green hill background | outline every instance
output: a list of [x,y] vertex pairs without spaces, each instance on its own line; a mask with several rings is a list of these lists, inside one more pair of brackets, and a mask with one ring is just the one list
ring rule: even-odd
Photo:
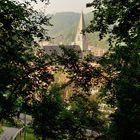
[[[51,43],[58,44],[60,43],[65,44],[72,44],[70,43],[74,42],[76,34],[76,30],[80,19],[80,13],[70,12],[64,12],[60,13],[57,13],[51,16],[52,17],[50,21],[53,26],[49,28],[49,35],[52,37],[51,42]],[[95,47],[107,48],[108,47],[108,43],[107,43],[106,39],[99,41],[98,33],[96,31],[95,33],[89,34],[87,34],[88,44]],[[90,21],[93,17],[93,15],[92,13],[88,13],[84,15],[85,19],[86,26],[88,26],[90,22]]]

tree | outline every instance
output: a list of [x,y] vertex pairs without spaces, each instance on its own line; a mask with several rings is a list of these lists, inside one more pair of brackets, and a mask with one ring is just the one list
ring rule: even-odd
[[101,129],[101,125],[103,125],[103,121],[101,119],[101,114],[98,109],[98,103],[94,101],[90,101],[88,96],[82,93],[73,93],[73,94],[69,100],[68,98],[66,103],[62,97],[63,93],[63,87],[57,84],[55,84],[51,86],[50,90],[48,90],[48,92],[44,91],[44,93],[39,100],[34,100],[33,105],[32,111],[33,123],[33,127],[35,135],[39,138],[42,138],[42,140],[49,139],[76,139],[74,140],[81,139],[87,139],[87,131],[93,131],[100,135]]
[[[71,49],[67,49],[61,45],[62,52],[62,56],[55,53],[51,56],[52,63],[57,64],[57,69],[61,68],[61,72],[65,73],[66,78],[65,82],[59,83],[55,83],[59,81],[54,81],[54,84],[49,86],[48,90],[43,91],[39,100],[34,100],[33,105],[33,128],[36,135],[44,140],[47,139],[87,139],[87,131],[92,132],[97,134],[95,135],[100,135],[102,131],[104,126],[104,122],[102,119],[102,115],[99,109],[98,102],[90,98],[90,95],[91,81],[93,73],[98,77],[98,70],[92,68],[91,64],[88,63],[89,59],[85,60],[81,60],[78,53]],[[67,97],[63,96],[67,87],[71,88]]]
[[[22,3],[10,0],[5,0],[0,2],[0,60],[0,120],[4,118],[5,119],[15,115],[24,102],[26,105],[29,97],[32,97],[33,93],[37,92],[38,89],[44,87],[39,86],[40,82],[45,82],[44,88],[48,83],[51,78],[49,78],[50,75],[46,69],[47,65],[44,57],[40,58],[41,53],[38,49],[39,45],[35,42],[35,38],[44,39],[42,38],[48,39],[48,35],[47,37],[45,27],[49,25],[49,18],[33,9],[30,3],[30,1]],[[34,0],[30,0],[33,2],[38,3]],[[44,1],[46,0],[41,0]]]
[[[104,126],[104,121],[100,118],[102,118],[101,112],[99,110],[98,102],[94,100],[91,100],[91,94],[90,89],[95,85],[96,85],[97,80],[96,78],[100,76],[100,73],[98,67],[93,67],[91,63],[90,62],[90,57],[82,59],[80,54],[76,51],[70,48],[65,48],[64,46],[60,46],[61,50],[62,50],[62,54],[60,55],[54,52],[54,53],[51,57],[53,62],[59,66],[62,71],[66,74],[67,82],[62,85],[63,89],[64,88],[68,86],[71,86],[73,90],[71,90],[71,94],[67,96],[66,101],[66,105],[67,109],[65,109],[65,111],[61,113],[60,122],[65,125],[61,126],[63,132],[65,132],[68,139],[86,139],[87,130],[93,131],[98,133],[100,135]],[[96,79],[94,84],[92,82],[93,78]]]
[[34,100],[33,103],[32,113],[33,121],[33,127],[35,135],[42,138],[42,140],[51,139],[62,139],[63,134],[61,130],[60,123],[60,114],[64,109],[64,105],[62,100],[60,90],[61,92],[61,87],[57,84],[53,84],[50,89],[47,90],[49,91],[42,91],[41,97],[37,100]]
[[[84,93],[76,92],[75,93],[74,92],[69,100],[69,103],[67,103],[68,108],[69,109],[65,111],[63,117],[61,117],[63,123],[62,127],[64,131],[65,130],[67,135],[67,139],[79,140],[81,139],[85,140],[88,138],[94,138],[101,134],[103,127],[104,121],[100,118],[102,118],[102,115],[99,109],[98,103],[94,100],[91,100],[89,99],[90,97]],[[90,133],[90,134],[88,133],[89,131]]]
[[112,116],[112,120],[116,127],[116,135],[115,139],[120,139],[124,140],[131,139],[140,139],[139,131],[140,133],[140,117],[139,119],[140,113],[140,105],[139,101],[140,97],[139,95],[140,89],[140,71],[139,73],[140,66],[139,61],[140,63],[140,54],[139,56],[140,49],[139,45],[140,41],[139,34],[140,36],[140,28],[139,24],[140,12],[140,3],[135,0],[119,0],[115,1],[105,0],[96,0],[86,5],[89,6],[93,6],[94,10],[94,18],[91,23],[87,30],[89,32],[100,31],[100,40],[105,36],[109,36],[110,48],[108,52],[101,61],[102,69],[103,73],[107,74],[107,79],[106,83],[104,87],[104,97],[108,99],[108,103],[118,108]]
[[68,75],[69,83],[74,83],[76,87],[78,86],[81,90],[82,91],[89,92],[90,88],[95,84],[92,83],[92,79],[95,78],[95,79],[100,76],[100,69],[97,67],[93,67],[91,63],[89,63],[90,61],[90,57],[88,58],[81,58],[81,54],[73,49],[71,48],[65,48],[65,46],[60,46],[61,50],[62,50],[62,54],[60,55],[55,52],[54,53],[51,57],[55,64],[57,64],[61,67],[64,67],[64,73],[65,71]]

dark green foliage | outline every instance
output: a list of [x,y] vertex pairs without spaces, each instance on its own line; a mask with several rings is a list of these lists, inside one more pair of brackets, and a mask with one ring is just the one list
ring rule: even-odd
[[42,140],[45,140],[47,138],[55,139],[59,139],[59,137],[61,133],[59,123],[59,115],[61,111],[62,113],[63,107],[63,103],[60,94],[60,87],[58,85],[54,85],[48,93],[45,91],[43,92],[42,90],[42,94],[41,97],[33,102],[33,111],[32,115],[34,119],[33,120],[33,128],[36,135],[42,137]]
[[43,140],[48,139],[57,139],[55,140],[62,139],[71,139],[75,140],[80,139],[78,140],[83,139],[83,140],[87,138],[87,130],[94,131],[96,131],[96,133],[100,133],[103,128],[100,127],[103,123],[100,112],[98,110],[98,106],[96,102],[94,101],[90,101],[88,96],[83,94],[84,93],[76,93],[71,96],[71,98],[66,101],[62,98],[63,91],[61,86],[54,84],[51,88],[49,92],[44,93],[38,101],[36,100],[33,105],[33,128],[35,133],[38,137],[38,140],[41,136]]
[[90,23],[93,23],[88,27],[89,32],[94,31],[100,31],[100,37],[102,38],[105,34],[110,33],[116,38],[117,36],[117,39],[121,39],[121,41],[127,42],[130,40],[128,39],[133,39],[138,37],[139,27],[139,17],[140,19],[139,11],[140,13],[139,9],[140,3],[135,0],[130,0],[126,1],[122,0],[116,1],[103,0],[103,1],[98,0],[86,5],[88,6],[92,6],[95,8],[94,13],[94,20]]
[[60,122],[63,124],[61,128],[63,129],[63,132],[66,131],[65,134],[66,133],[69,139],[85,139],[87,138],[86,133],[87,130],[96,131],[99,135],[101,131],[102,131],[104,127],[104,123],[101,118],[102,118],[102,116],[99,110],[98,103],[94,100],[90,100],[90,90],[95,83],[92,86],[92,78],[95,78],[100,77],[100,71],[97,67],[93,67],[90,63],[92,57],[90,56],[86,59],[87,58],[82,59],[80,54],[72,49],[68,48],[63,47],[65,46],[60,46],[61,49],[63,53],[59,55],[55,53],[50,57],[52,57],[52,61],[60,67],[60,69],[63,69],[63,72],[67,74],[68,82],[63,85],[65,86],[62,85],[63,88],[70,85],[71,83],[74,87],[74,88],[71,95],[67,95],[66,104],[67,109],[64,110],[61,114]]
[[[72,115],[71,122],[73,122],[72,126],[67,125],[69,134],[70,132],[70,139],[86,139],[90,136],[87,136],[87,131],[90,130],[95,132],[99,134],[102,132],[103,128],[103,121],[101,119],[101,114],[98,109],[99,109],[98,105],[96,101],[91,101],[89,100],[89,96],[84,94],[85,93],[76,93],[74,94],[73,94],[70,100],[70,107],[69,111],[71,114]],[[94,134],[92,137],[96,137]],[[69,121],[68,119],[67,121]]]
[[[45,36],[45,32],[46,32],[42,26],[45,25],[49,25],[49,18],[42,16],[38,12],[33,10],[30,3],[20,3],[13,1],[8,0],[0,1],[0,59],[0,120],[3,118],[8,118],[14,115],[19,111],[22,104],[26,102],[25,99],[38,88],[39,80],[43,81],[41,75],[43,74],[42,70],[44,67],[45,61],[39,59],[39,54],[35,54],[35,47],[37,53],[37,45],[33,38],[37,37],[41,39],[44,38],[49,38]],[[38,72],[38,75],[34,74]],[[40,62],[42,64],[40,67]],[[48,73],[47,71],[44,73]]]
[[[99,132],[99,126],[102,122],[100,120],[100,114],[98,111],[98,107],[95,102],[94,104],[87,100],[88,96],[84,96],[81,90],[75,95],[71,99],[70,103],[65,103],[62,99],[60,91],[62,87],[56,85],[50,88],[50,84],[54,78],[47,69],[51,65],[47,59],[47,57],[42,50],[38,48],[38,44],[34,40],[35,38],[42,39],[49,39],[49,37],[45,35],[46,31],[44,28],[49,25],[49,19],[36,11],[33,10],[29,2],[23,3],[21,4],[17,2],[11,0],[6,0],[0,2],[0,71],[0,119],[10,119],[16,115],[20,112],[24,112],[32,114],[33,118],[33,125],[34,131],[37,136],[41,136],[43,140],[47,138],[58,139],[66,138],[69,139],[85,139],[87,134],[82,132],[87,129],[91,129]],[[63,55],[63,59],[59,56],[58,62],[66,68],[70,78],[73,83],[85,91],[89,91],[90,82],[93,74],[89,69],[93,68],[86,62],[79,62],[79,56],[71,50],[67,50],[63,48],[65,53],[68,55]],[[70,110],[67,108],[71,106],[73,107]],[[83,82],[81,82],[81,78],[83,78]],[[33,1],[37,3],[35,0],[30,0]]]
[[139,39],[140,31],[140,11],[139,6],[140,8],[140,3],[136,0],[119,0],[115,1],[105,0],[98,0],[93,2],[87,5],[89,6],[93,6],[95,10],[93,11],[94,15],[94,19],[91,23],[87,30],[90,32],[96,31],[100,31],[100,37],[101,39],[107,34],[111,35],[109,39],[111,47],[108,53],[104,57],[101,62],[103,68],[103,72],[107,74],[108,80],[103,91],[103,95],[107,100],[107,102],[117,108],[115,112],[111,117],[114,125],[117,132],[114,139],[126,140],[131,139],[135,140],[140,139],[140,117],[139,119],[140,113],[140,102],[139,104],[140,96],[139,97],[140,89],[140,71],[139,73],[140,65],[140,54],[139,56],[140,48],[140,37]]
[[[63,53],[59,55],[55,53],[50,57],[54,64],[57,64],[58,70],[60,66],[60,68],[67,76],[67,82],[62,84],[61,86],[56,84],[52,85],[48,91],[44,91],[40,98],[33,103],[33,119],[34,117],[33,126],[36,136],[41,136],[44,140],[48,138],[51,139],[71,139],[75,140],[79,139],[83,139],[83,140],[88,138],[87,131],[95,132],[99,136],[104,128],[104,122],[102,119],[102,115],[99,110],[98,104],[95,100],[91,100],[90,97],[91,80],[94,77],[98,77],[100,73],[99,73],[98,69],[94,68],[88,63],[90,58],[86,60],[82,60],[77,52],[72,49],[70,49],[60,46]],[[75,86],[74,87],[69,96],[68,94],[66,98],[63,95],[63,89],[71,84]],[[92,137],[96,137],[94,133]]]

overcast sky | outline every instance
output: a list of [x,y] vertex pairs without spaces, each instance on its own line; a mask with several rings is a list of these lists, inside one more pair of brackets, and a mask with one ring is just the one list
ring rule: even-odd
[[[49,13],[64,12],[68,11],[77,12],[81,12],[83,10],[84,13],[90,12],[93,10],[90,8],[86,8],[86,3],[92,2],[92,0],[50,0],[50,4],[46,7],[48,8],[45,8],[48,14]],[[35,8],[39,9],[42,8],[43,3],[42,5],[41,3]]]
[[[50,4],[46,7],[45,5],[45,11],[48,13],[64,12],[70,11],[75,12],[79,12],[79,13],[83,10],[84,13],[91,12],[92,10],[92,8],[86,8],[86,4],[91,2],[94,0],[50,0]],[[44,4],[40,2],[39,2],[40,0],[37,1],[40,3],[38,4],[37,5],[33,3],[33,5],[35,8],[36,9],[44,9]],[[21,2],[25,1],[25,0],[16,0]],[[29,0],[26,0],[27,1]]]
[[50,13],[62,12],[67,11],[81,12],[83,10],[84,12],[88,12],[92,10],[90,8],[86,8],[86,3],[92,2],[92,0],[50,0],[50,5],[48,5],[48,10],[46,10]]

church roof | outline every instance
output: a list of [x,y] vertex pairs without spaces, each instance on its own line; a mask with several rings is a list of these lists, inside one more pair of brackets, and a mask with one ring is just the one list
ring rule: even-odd
[[82,11],[80,18],[79,24],[78,25],[77,32],[81,32],[81,31],[85,30],[86,26],[85,28],[85,24],[83,12]]
[[[59,55],[63,54],[62,53],[62,50],[59,45],[46,45],[48,46],[43,46],[44,49],[47,54],[50,55],[54,52],[55,52]],[[78,53],[82,52],[81,51],[80,46],[76,45],[64,45],[65,48],[69,48],[74,50]]]

